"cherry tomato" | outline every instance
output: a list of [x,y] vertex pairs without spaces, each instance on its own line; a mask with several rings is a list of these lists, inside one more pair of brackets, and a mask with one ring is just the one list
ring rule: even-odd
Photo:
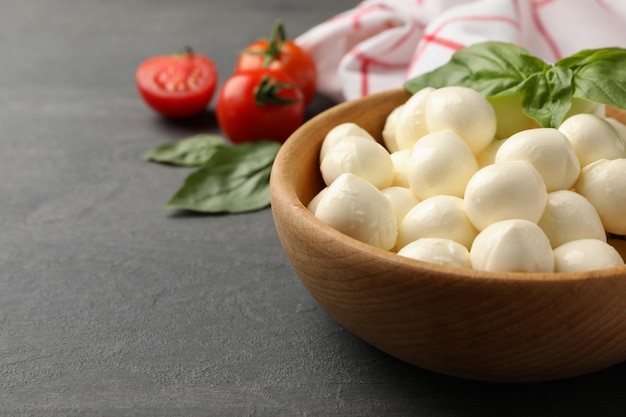
[[216,114],[219,125],[224,134],[234,143],[246,142],[261,139],[268,139],[283,142],[302,124],[305,113],[305,106],[302,92],[287,74],[269,69],[257,69],[237,73],[230,77],[223,85],[217,99]]
[[215,64],[208,57],[188,51],[182,54],[154,56],[142,62],[136,70],[135,79],[138,90],[148,105],[164,116],[174,118],[180,118],[194,116],[204,111],[212,98],[218,81],[218,73]]
[[270,39],[261,39],[249,45],[239,57],[235,65],[235,73],[252,69],[267,68],[287,73],[295,82],[304,94],[305,105],[309,104],[315,96],[317,91],[317,72],[315,62],[310,54],[291,40],[286,39],[283,25],[280,21],[275,24],[273,33]]

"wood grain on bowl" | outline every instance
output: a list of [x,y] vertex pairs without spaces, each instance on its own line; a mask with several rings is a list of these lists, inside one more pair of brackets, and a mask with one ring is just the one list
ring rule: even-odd
[[375,248],[345,236],[316,219],[305,206],[323,186],[318,163],[318,154],[323,138],[331,128],[343,122],[355,122],[379,139],[386,115],[409,96],[403,90],[394,90],[339,105],[306,122],[283,146],[276,159],[271,177],[272,210],[278,235],[287,256],[300,280],[316,300],[341,324],[358,336],[387,353],[414,365],[445,374],[472,379],[495,381],[538,381],[564,378],[593,372],[626,360],[626,267],[582,273],[539,274],[517,273],[491,273],[423,263]]

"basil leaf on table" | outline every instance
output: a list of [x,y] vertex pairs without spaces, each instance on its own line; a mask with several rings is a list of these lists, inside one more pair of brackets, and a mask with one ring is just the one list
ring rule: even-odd
[[203,165],[187,177],[182,187],[178,190],[167,204],[167,208],[181,209],[206,213],[239,213],[256,210],[266,207],[270,204],[269,185],[269,178],[274,159],[280,147],[278,142],[266,140],[240,144],[231,146],[219,147]]
[[188,138],[171,143],[161,145],[149,151],[143,155],[143,160],[179,166],[199,166],[204,164],[213,154],[218,149],[226,145],[226,141],[222,136],[211,134],[199,134]]

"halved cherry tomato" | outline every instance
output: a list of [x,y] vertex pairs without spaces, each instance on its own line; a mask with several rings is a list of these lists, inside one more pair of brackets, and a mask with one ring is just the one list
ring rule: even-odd
[[156,56],[143,61],[136,70],[135,79],[138,90],[148,105],[164,116],[174,118],[180,118],[194,116],[205,110],[212,98],[218,81],[218,71],[212,60],[205,56],[188,51],[180,54]]
[[279,20],[275,26],[272,35],[269,39],[261,39],[249,45],[240,55],[235,66],[235,73],[252,69],[267,68],[287,73],[295,82],[304,94],[305,105],[309,104],[315,96],[317,91],[317,73],[315,61],[309,53],[291,40],[286,39],[284,27]]
[[268,139],[283,142],[302,124],[305,113],[305,106],[302,93],[291,78],[285,73],[267,69],[257,69],[237,73],[230,77],[223,85],[217,99],[216,114],[219,125],[224,134],[234,143],[239,143],[262,139]]

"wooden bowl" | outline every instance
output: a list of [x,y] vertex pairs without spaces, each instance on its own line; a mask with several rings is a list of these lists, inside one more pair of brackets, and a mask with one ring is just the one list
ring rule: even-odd
[[355,122],[379,139],[386,115],[409,96],[405,91],[395,90],[340,104],[322,113],[305,124],[284,144],[276,158],[271,175],[271,204],[277,232],[288,259],[305,287],[326,311],[348,330],[388,354],[422,368],[449,375],[477,380],[517,382],[560,379],[593,372],[626,360],[626,267],[578,273],[499,273],[469,270],[430,264],[402,257],[357,241],[322,223],[307,210],[306,205],[323,186],[318,163],[318,155],[323,138],[331,128],[343,122]]

